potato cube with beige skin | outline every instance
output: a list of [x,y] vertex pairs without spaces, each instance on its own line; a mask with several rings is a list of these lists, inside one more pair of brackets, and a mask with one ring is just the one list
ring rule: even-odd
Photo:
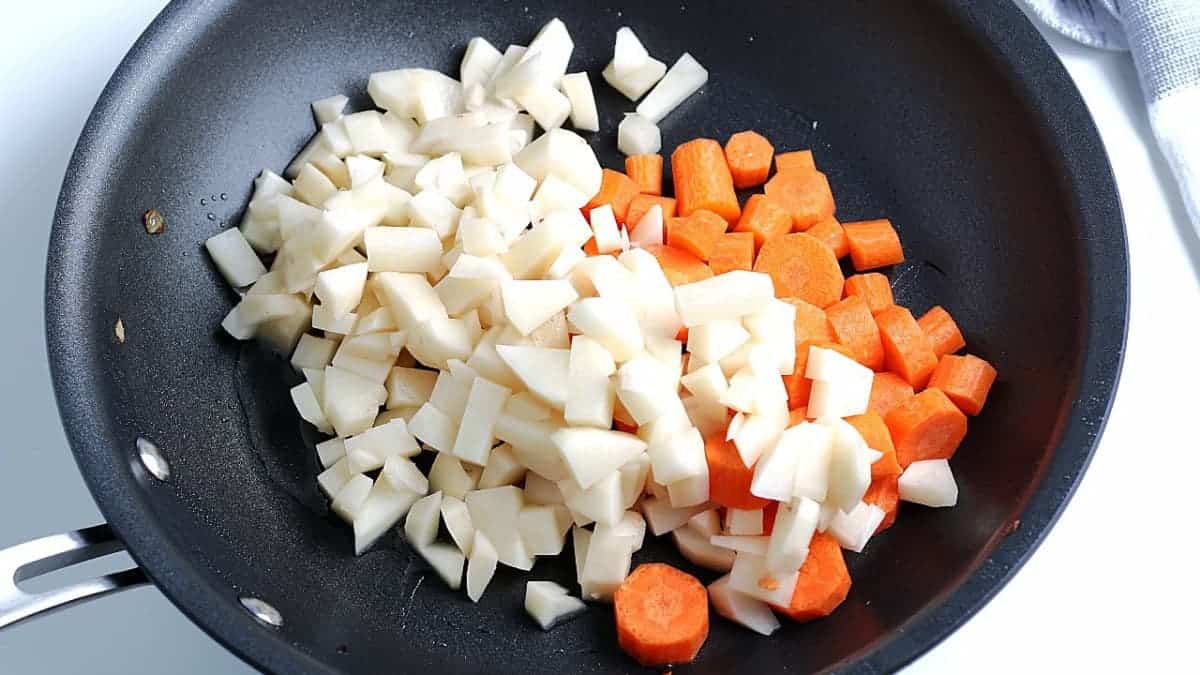
[[587,606],[579,599],[568,595],[567,589],[548,581],[527,581],[524,605],[526,611],[543,630],[547,631],[585,611]]
[[494,575],[499,559],[498,551],[487,536],[479,530],[474,530],[467,568],[467,589],[468,597],[474,602],[478,602]]
[[520,380],[527,389],[547,404],[560,411],[565,407],[567,395],[567,386],[570,350],[504,345],[497,345],[496,350],[499,356]]
[[614,471],[585,489],[580,489],[574,479],[567,479],[558,482],[558,486],[563,495],[566,506],[577,514],[601,524],[612,525],[619,522],[624,511],[622,501],[621,477],[619,471]]
[[598,342],[584,335],[578,335],[571,341],[568,369],[568,390],[567,401],[564,411],[564,419],[570,424],[580,426],[592,426],[604,429],[610,428],[612,423],[615,388],[610,377],[615,371],[615,363],[610,353]]
[[510,280],[502,283],[500,287],[505,313],[508,320],[522,335],[528,335],[579,298],[569,280]]
[[425,369],[396,367],[391,370],[386,384],[388,395],[386,406],[389,409],[420,406],[430,399],[438,374],[437,372]]
[[646,450],[646,443],[632,434],[611,430],[577,427],[567,427],[553,433],[551,440],[561,455],[573,480],[579,488],[586,490]]
[[519,515],[524,504],[522,491],[513,485],[470,492],[465,498],[475,529],[485,534],[496,548],[500,562],[517,569],[528,570],[532,565],[532,557],[527,551],[518,531]]
[[231,286],[239,288],[251,285],[268,271],[238,228],[230,228],[206,240],[205,247],[217,268]]
[[418,494],[407,490],[397,489],[384,481],[376,481],[370,490],[367,497],[355,514],[353,525],[356,555],[361,555],[404,516],[413,503],[419,498]]
[[479,481],[479,488],[484,489],[519,484],[525,476],[527,468],[517,460],[510,445],[502,444],[491,450]]
[[563,549],[566,532],[571,528],[572,518],[566,507],[562,505],[525,505],[518,516],[518,530],[528,553],[532,555],[558,555]]
[[372,272],[428,273],[437,269],[442,253],[442,245],[437,233],[430,229],[411,227],[375,227],[367,229],[364,233],[364,241],[367,253],[368,270]]
[[955,506],[958,496],[958,488],[947,460],[946,459],[914,461],[904,470],[899,479],[899,492],[902,500],[935,508]]
[[779,621],[766,603],[746,595],[732,588],[730,578],[727,574],[708,586],[710,603],[719,615],[762,635],[769,636],[781,627]]
[[475,533],[475,529],[470,517],[469,511],[464,501],[459,498],[447,494],[443,494],[441,506],[441,515],[446,528],[452,539],[462,552],[467,556],[471,554]]
[[494,427],[511,392],[506,388],[482,378],[477,377],[472,384],[453,447],[453,454],[463,460],[481,466],[487,464],[494,439]]
[[681,555],[694,564],[706,569],[718,572],[728,572],[732,567],[736,553],[734,551],[718,547],[708,541],[708,536],[689,526],[676,528],[670,533]]
[[440,520],[442,492],[435,492],[416,501],[408,512],[404,529],[406,538],[412,546],[419,548],[431,545],[436,537]]

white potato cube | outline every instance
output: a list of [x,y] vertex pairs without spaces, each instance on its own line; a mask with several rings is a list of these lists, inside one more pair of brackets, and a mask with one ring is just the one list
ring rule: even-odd
[[396,272],[427,273],[437,269],[442,253],[442,245],[437,233],[428,229],[412,227],[378,227],[367,229],[364,233],[364,240],[367,253],[368,271],[373,272]]
[[[361,155],[380,156],[392,149],[392,137],[385,128],[382,121],[383,115],[374,109],[346,115],[340,119],[354,152]],[[378,174],[382,177],[382,165]]]
[[458,590],[461,586],[464,567],[467,559],[456,546],[449,544],[435,543],[416,549],[421,556],[452,590]]
[[525,505],[518,516],[518,530],[528,553],[532,555],[557,555],[562,552],[566,533],[571,527],[572,517],[564,505]]
[[657,123],[665,117],[686,99],[697,91],[708,81],[708,71],[686,51],[670,68],[655,87],[637,107],[637,113],[644,116]]
[[390,311],[398,327],[402,329],[410,329],[425,321],[436,318],[443,318],[447,316],[446,308],[423,274],[384,272],[374,276],[375,288],[380,300]]
[[664,216],[660,204],[654,204],[650,208],[634,226],[629,235],[632,245],[636,247],[645,247],[653,245],[660,245],[664,243]]
[[368,93],[378,107],[400,116],[415,118],[420,125],[430,120],[457,113],[462,106],[462,87],[459,82],[437,71],[414,68],[373,73],[368,80]]
[[857,430],[842,419],[824,419],[820,422],[831,429],[833,433],[833,444],[830,457],[828,487],[826,500],[847,513],[854,508],[861,500],[871,482],[871,462],[866,444]]
[[559,83],[571,106],[570,115],[571,122],[575,129],[594,132],[599,130],[598,114],[592,88],[586,71],[564,75]]
[[652,357],[644,355],[631,359],[622,365],[617,373],[616,384],[616,393],[626,410],[631,414],[639,426],[652,422],[662,415],[673,412],[682,412],[682,406],[676,392],[677,386],[670,372],[657,360]]
[[611,204],[604,204],[590,210],[589,216],[595,242],[598,253],[609,253],[620,250],[620,237],[618,227]]
[[492,449],[490,453],[479,482],[479,488],[484,489],[518,484],[526,474],[526,467],[517,460],[510,445],[502,444]]
[[472,547],[475,535],[475,529],[470,517],[469,510],[464,502],[460,498],[444,494],[442,498],[441,509],[442,520],[453,541],[465,555],[469,556],[472,551]]
[[496,351],[500,357],[516,375],[528,390],[556,409],[561,410],[565,407],[567,395],[567,386],[570,351],[565,349],[555,349],[502,345],[496,345]]
[[322,369],[329,364],[338,346],[338,342],[334,339],[318,337],[308,334],[303,334],[300,339],[290,361],[293,367],[299,370],[307,368],[314,369]]
[[694,427],[681,434],[675,435],[664,442],[649,446],[648,452],[656,480],[668,486],[678,481],[708,474],[708,467],[704,447],[704,441],[699,432]]
[[562,495],[555,482],[545,478],[534,472],[530,471],[525,473],[524,490],[526,504],[532,504],[551,505],[564,503]]
[[496,548],[501,563],[518,569],[527,570],[531,568],[533,561],[518,532],[519,515],[524,505],[522,490],[513,486],[504,486],[470,492],[465,499],[477,532],[482,532]]
[[[405,489],[422,496],[428,494],[428,479],[420,470],[410,458],[395,454],[388,457],[380,474],[380,478],[396,489]],[[393,421],[403,421],[401,418]]]
[[247,287],[268,271],[238,228],[230,228],[206,240],[204,245],[218,270],[230,285],[236,288]]
[[578,615],[586,610],[586,605],[580,600],[567,594],[567,590],[552,582],[546,581],[527,581],[524,604],[525,610],[544,631],[548,630]]
[[734,589],[730,583],[730,576],[726,575],[709,585],[708,590],[710,602],[717,614],[762,635],[770,636],[781,627],[779,622],[767,604]]
[[725,519],[725,531],[732,535],[763,535],[763,509],[750,510],[727,509]]
[[[715,363],[710,363],[681,377],[681,385],[696,397],[710,401],[719,401],[728,387],[728,383],[719,366]],[[697,358],[693,352],[692,358]],[[689,333],[689,346],[691,338]]]
[[475,348],[471,328],[463,318],[434,318],[418,324],[411,330],[406,348],[420,363],[429,367],[445,368],[451,359],[467,360]]
[[622,504],[621,476],[619,471],[613,471],[586,489],[580,489],[575,479],[560,480],[557,485],[563,496],[565,505],[577,516],[576,522],[580,523],[578,516],[603,524],[612,525],[620,520],[624,511]]
[[413,435],[424,444],[440,452],[449,453],[452,449],[458,431],[457,426],[453,420],[430,402],[422,405],[411,421],[409,428]]
[[774,287],[770,277],[766,274],[735,270],[708,279],[675,287],[677,308],[684,325],[690,327],[723,319],[728,320],[739,319],[743,316],[761,311],[774,297]]
[[514,157],[514,161],[523,171],[536,180],[543,181],[548,175],[553,174],[566,181],[585,196],[583,204],[600,189],[602,175],[601,167],[594,153],[586,141],[572,132],[559,128],[548,131],[526,146]]
[[652,533],[657,537],[684,526],[691,517],[710,508],[708,505],[702,504],[684,508],[673,507],[668,500],[653,497],[642,500],[641,509]]
[[351,469],[357,472],[364,472],[381,468],[390,456],[397,455],[404,457],[413,457],[420,453],[420,448],[403,419],[396,419],[382,426],[374,427],[346,439],[345,444],[346,453],[351,460]]
[[376,481],[370,490],[366,499],[358,509],[353,520],[353,526],[356,555],[362,555],[376,541],[402,518],[419,496],[411,491],[396,489],[385,482]]
[[622,75],[616,72],[614,63],[610,62],[602,72],[602,76],[607,82],[630,100],[635,101],[640,98],[656,84],[663,77],[667,70],[666,64],[652,57],[648,57],[645,62],[634,70]]
[[371,427],[379,408],[386,400],[387,394],[386,389],[379,384],[357,374],[335,366],[325,367],[322,398],[324,402],[323,409],[338,436],[350,436],[365,431]]
[[786,407],[782,414],[773,411],[744,416],[741,422],[736,426],[731,422],[728,429],[732,436],[732,440],[744,464],[748,467],[753,467],[765,451],[774,446],[789,423]]
[[610,353],[598,342],[584,335],[575,336],[571,344],[568,371],[568,396],[563,418],[570,424],[581,426],[592,426],[604,429],[611,428],[615,388],[610,378],[615,369],[615,363]]
[[662,146],[661,132],[657,124],[641,115],[636,114],[626,114],[618,126],[618,150],[627,156],[658,153]]
[[708,474],[706,470],[704,473],[677,481],[666,486],[671,505],[676,508],[683,508],[706,504],[710,494]]
[[468,560],[466,577],[468,597],[474,602],[478,601],[493,577],[499,558],[498,551],[483,532],[476,530],[473,534],[473,540]]
[[615,591],[629,574],[633,549],[631,538],[609,531],[605,533],[593,533],[589,544],[581,583],[585,599],[610,602]]
[[317,476],[317,483],[322,492],[331,500],[335,498],[352,478],[356,475],[349,470],[347,462],[344,457],[335,461]]
[[504,304],[505,313],[510,323],[524,335],[528,335],[554,315],[560,312],[577,299],[578,295],[569,281],[561,280],[510,280],[501,284],[501,297]]
[[428,475],[429,489],[441,492],[447,496],[452,496],[458,499],[465,499],[466,495],[476,489],[480,473],[476,467],[465,467],[457,458],[446,452],[439,452],[435,458]]
[[647,446],[642,440],[631,434],[603,429],[576,427],[560,429],[553,434],[551,440],[560,453],[571,477],[581,489],[587,489],[645,451]]
[[876,505],[860,502],[848,512],[839,510],[833,517],[828,529],[842,548],[856,552],[862,551],[885,517],[885,512]]
[[366,501],[374,483],[372,479],[362,474],[353,474],[338,492],[331,505],[333,512],[348,523],[352,523],[356,514]]
[[332,466],[344,457],[345,451],[344,440],[336,437],[316,444],[316,448],[319,460],[323,468],[327,469]]
[[389,409],[408,407],[419,407],[429,400],[433,390],[437,376],[436,372],[422,369],[410,368],[393,368],[390,373],[386,384],[388,395],[386,406]]
[[442,492],[435,492],[416,501],[409,510],[405,523],[405,535],[408,542],[416,548],[428,546],[435,541],[440,520]]
[[671,533],[676,546],[683,557],[694,564],[706,569],[718,572],[728,572],[732,567],[736,554],[733,550],[718,547],[709,542],[708,536],[688,526],[675,529]]
[[730,584],[731,588],[768,604],[786,607],[790,605],[798,576],[798,571],[794,570],[789,573],[772,572],[767,566],[765,557],[739,551],[730,574]]
[[910,464],[899,477],[899,487],[900,499],[930,507],[950,507],[956,504],[958,496],[958,487],[948,463],[946,459],[916,461]]
[[345,95],[336,95],[314,101],[311,105],[317,125],[320,126],[334,121],[341,116],[349,100]]
[[485,39],[477,36],[469,41],[460,66],[460,79],[463,87],[467,88],[477,84],[486,84],[489,80],[501,62],[502,56],[501,52]]
[[330,433],[332,429],[309,383],[305,382],[294,387],[289,391],[294,405],[303,418],[323,433]]
[[487,465],[494,438],[494,427],[511,392],[506,388],[482,378],[476,378],[470,388],[470,392],[453,447],[453,454],[459,458],[477,465]]
[[801,498],[791,503],[780,504],[766,554],[766,564],[769,569],[778,573],[785,573],[800,569],[808,555],[809,544],[818,524],[821,505],[811,499]]
[[428,228],[436,232],[439,238],[443,240],[450,239],[455,235],[461,214],[461,210],[446,196],[439,191],[430,189],[425,189],[418,192],[408,203],[412,226]]

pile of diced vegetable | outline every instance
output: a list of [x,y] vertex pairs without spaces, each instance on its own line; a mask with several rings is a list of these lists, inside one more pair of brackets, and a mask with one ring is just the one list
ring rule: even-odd
[[[983,404],[997,372],[981,358],[955,355],[966,343],[948,312],[936,306],[919,319],[894,302],[887,276],[869,271],[904,261],[899,237],[888,220],[838,223],[831,188],[808,150],[781,153],[754,131],[682,143],[670,156],[674,197],[665,196],[658,122],[707,81],[707,72],[686,53],[668,71],[627,27],[619,30],[604,80],[639,105],[618,127],[625,172],[603,169],[586,141],[561,125],[596,132],[599,118],[587,73],[566,73],[574,45],[563,23],[554,19],[527,46],[511,45],[503,53],[478,36],[469,42],[458,79],[415,67],[370,75],[368,91],[378,109],[345,114],[346,96],[313,103],[320,130],[282,176],[262,172],[242,224],[206,242],[216,266],[242,298],[221,324],[236,339],[258,338],[286,354],[305,380],[290,392],[300,416],[330,438],[315,446],[323,471],[316,479],[337,515],[353,526],[356,552],[362,554],[403,519],[404,536],[447,584],[478,602],[499,564],[529,571],[536,557],[560,555],[570,533],[580,597],[549,581],[529,581],[525,608],[545,630],[585,609],[584,600],[614,603],[620,645],[643,665],[692,660],[707,637],[709,601],[720,615],[765,635],[779,628],[776,613],[800,622],[826,616],[844,600],[851,585],[842,550],[858,551],[895,520],[900,499],[936,508],[956,504],[957,487],[948,463]],[[681,554],[697,566],[726,574],[705,588],[691,575],[658,562],[631,568],[648,528],[654,537],[670,533]],[[412,460],[423,452],[436,453],[426,472]],[[848,256],[857,273],[845,279],[839,259]],[[741,203],[736,190],[764,188]]]

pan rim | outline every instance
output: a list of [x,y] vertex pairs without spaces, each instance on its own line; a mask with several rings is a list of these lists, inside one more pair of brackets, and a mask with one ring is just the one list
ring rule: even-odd
[[[1073,81],[1034,27],[1012,3],[972,3],[967,0],[945,0],[940,3],[999,66],[1040,126],[1044,142],[1060,151],[1055,158],[1081,225],[1087,317],[1074,405],[1037,485],[1028,493],[1019,527],[1004,537],[997,536],[957,586],[929,604],[883,640],[848,657],[834,668],[865,672],[893,672],[933,647],[964,623],[1003,588],[1044,539],[1071,498],[1094,453],[1112,406],[1123,359],[1129,312],[1129,265],[1124,220],[1115,181],[1098,131]],[[78,141],[60,192],[49,244],[45,304],[48,354],[57,403],[68,441],[92,496],[135,560],[172,603],[214,639],[254,667],[273,672],[336,672],[275,631],[253,621],[225,586],[201,565],[193,563],[149,512],[131,473],[100,452],[110,441],[88,395],[90,377],[83,363],[81,330],[68,310],[78,276],[76,243],[90,226],[89,205],[99,197],[93,176],[104,175],[97,165],[119,131],[122,104],[146,77],[154,77],[156,54],[182,34],[199,30],[229,2],[215,4],[201,0],[174,0],[160,13],[127,54],[104,89]]]

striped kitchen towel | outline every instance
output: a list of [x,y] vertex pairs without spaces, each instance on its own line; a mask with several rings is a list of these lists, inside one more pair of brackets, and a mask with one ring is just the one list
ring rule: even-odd
[[1152,127],[1160,147],[1175,175],[1192,223],[1200,233],[1200,0],[1017,0],[1050,27],[1080,42],[1097,48],[1130,51],[1140,77]]

